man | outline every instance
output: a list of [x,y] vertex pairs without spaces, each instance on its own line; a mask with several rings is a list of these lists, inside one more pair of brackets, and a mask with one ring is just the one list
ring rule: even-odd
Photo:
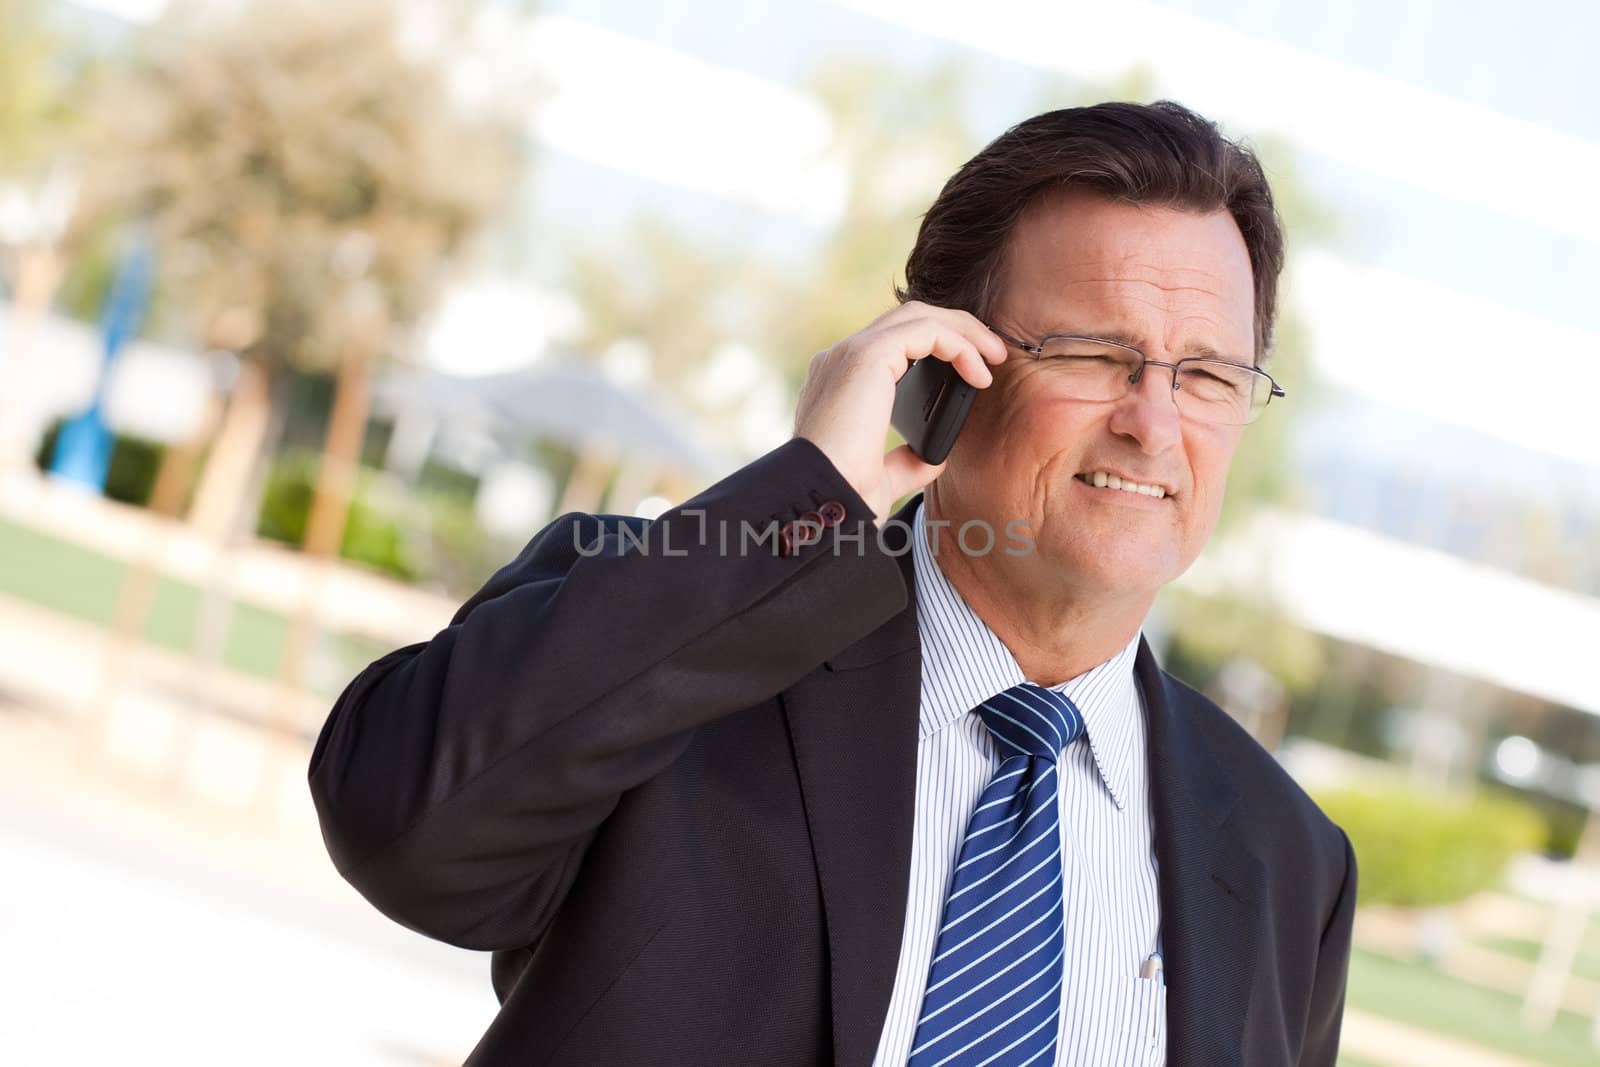
[[[542,532],[432,639],[376,661],[340,697],[313,753],[309,778],[337,868],[385,914],[434,938],[495,953],[492,978],[503,1005],[470,1064],[1334,1064],[1357,882],[1347,839],[1222,710],[1161,671],[1138,631],[1158,589],[1193,562],[1216,522],[1230,459],[1249,422],[1278,390],[1258,364],[1269,348],[1283,244],[1269,189],[1255,160],[1190,111],[1165,102],[1052,111],[1009,130],[953,176],[923,221],[898,308],[814,358],[798,405],[795,438],[655,521],[564,515]],[[883,454],[895,384],[913,360],[932,354],[981,391],[948,461],[932,468],[902,447]],[[891,518],[893,501],[927,486]]]

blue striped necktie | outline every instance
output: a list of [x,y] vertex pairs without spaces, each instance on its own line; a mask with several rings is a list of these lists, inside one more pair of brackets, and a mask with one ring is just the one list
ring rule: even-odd
[[951,883],[908,1067],[1054,1065],[1063,972],[1063,902],[1057,779],[1058,754],[1083,733],[1083,717],[1067,696],[1026,682],[992,697],[975,709],[991,733],[1002,759],[971,816]]

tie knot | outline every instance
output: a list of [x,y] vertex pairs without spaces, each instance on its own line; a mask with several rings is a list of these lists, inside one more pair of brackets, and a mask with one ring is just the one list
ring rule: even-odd
[[988,699],[976,709],[999,746],[1001,758],[1024,755],[1056,761],[1061,751],[1082,735],[1084,724],[1082,715],[1069,698],[1058,692],[1029,683],[1022,683]]

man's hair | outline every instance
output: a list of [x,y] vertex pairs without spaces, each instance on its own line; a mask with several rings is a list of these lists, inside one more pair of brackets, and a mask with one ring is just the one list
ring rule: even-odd
[[1261,363],[1270,349],[1284,249],[1283,231],[1263,169],[1252,151],[1222,136],[1216,124],[1175,102],[1164,100],[1149,105],[1115,102],[1051,111],[1023,121],[996,138],[950,178],[924,217],[906,267],[906,285],[895,296],[968,311],[983,320],[992,309],[1010,232],[1025,209],[1045,191],[1066,187],[1090,190],[1118,202],[1169,207],[1200,213],[1227,209],[1242,234],[1253,270],[1255,363]]

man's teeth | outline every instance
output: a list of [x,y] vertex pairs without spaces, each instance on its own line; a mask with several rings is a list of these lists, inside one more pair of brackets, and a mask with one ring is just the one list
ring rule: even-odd
[[1096,487],[1109,488],[1163,499],[1166,494],[1165,489],[1158,485],[1149,485],[1122,479],[1118,476],[1104,471],[1097,471],[1080,475],[1079,479]]

